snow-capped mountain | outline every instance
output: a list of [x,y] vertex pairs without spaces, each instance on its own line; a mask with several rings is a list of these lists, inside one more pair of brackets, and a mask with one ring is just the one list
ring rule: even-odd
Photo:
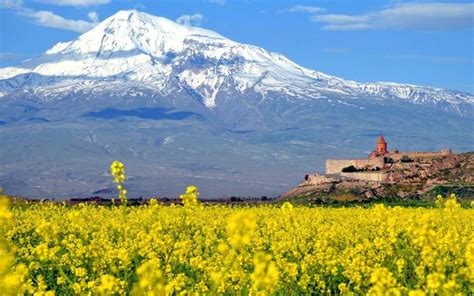
[[360,83],[339,78],[301,67],[285,57],[255,46],[237,43],[209,30],[181,25],[166,19],[135,11],[120,11],[73,41],[57,44],[40,56],[15,66],[0,69],[0,184],[8,194],[41,197],[64,197],[115,194],[107,170],[112,161],[121,159],[127,166],[127,188],[131,196],[176,196],[189,184],[197,185],[204,197],[220,197],[224,195],[278,195],[299,182],[306,172],[323,171],[325,158],[366,157],[373,147],[376,136],[381,132],[389,142],[389,149],[430,151],[448,147],[458,151],[472,150],[474,143],[473,95],[444,89],[386,82]]
[[208,109],[216,107],[216,95],[230,85],[232,89],[242,93],[251,90],[261,95],[262,99],[271,98],[274,93],[283,95],[288,99],[315,100],[333,95],[337,95],[346,99],[364,97],[372,97],[376,99],[398,99],[420,104],[438,105],[443,109],[457,112],[465,115],[474,103],[474,96],[468,94],[431,87],[423,87],[405,84],[387,83],[359,83],[335,77],[301,67],[280,54],[269,52],[259,47],[235,42],[209,30],[181,25],[167,19],[132,10],[119,12],[105,20],[96,27],[73,41],[57,44],[38,58],[26,61],[18,66],[0,69],[0,95],[4,96],[18,91],[35,94],[46,100],[61,98],[69,92],[109,88],[113,92],[119,84],[121,89],[135,85],[166,95],[177,88],[191,90]]

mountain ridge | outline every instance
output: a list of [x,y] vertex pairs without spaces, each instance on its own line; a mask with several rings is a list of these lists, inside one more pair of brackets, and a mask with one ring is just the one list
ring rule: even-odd
[[[89,88],[97,87],[97,82],[115,80],[132,83],[139,82],[151,88],[162,91],[173,83],[177,83],[181,87],[192,89],[201,99],[205,106],[212,109],[216,106],[216,96],[227,81],[233,80],[233,87],[242,93],[252,88],[264,97],[271,92],[279,92],[296,99],[319,99],[334,94],[342,95],[346,100],[361,96],[386,99],[406,100],[416,104],[428,104],[466,116],[472,115],[473,95],[439,88],[387,82],[377,82],[361,83],[336,77],[302,67],[280,54],[267,51],[254,45],[242,44],[232,41],[213,31],[178,24],[170,20],[134,10],[120,11],[106,19],[94,28],[69,42],[58,43],[38,58],[27,61],[21,65],[0,69],[0,96],[4,96],[20,88],[24,91],[31,87],[42,87],[49,90],[46,95],[55,95],[54,86],[60,85],[59,92],[74,91],[74,87],[65,90],[66,81],[94,81]],[[31,72],[40,76],[28,76]]]

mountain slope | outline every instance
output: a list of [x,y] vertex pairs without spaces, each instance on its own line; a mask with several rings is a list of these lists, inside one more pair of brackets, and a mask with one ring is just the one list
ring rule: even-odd
[[474,96],[470,94],[437,88],[391,83],[358,83],[303,68],[283,56],[255,46],[237,43],[209,30],[184,26],[166,19],[135,11],[120,11],[73,41],[57,44],[40,56],[16,66],[0,69],[0,136],[2,143],[0,158],[0,184],[7,192],[31,196],[83,196],[112,186],[105,170],[113,159],[124,161],[131,176],[128,181],[131,195],[177,195],[187,184],[197,184],[210,198],[228,194],[251,195],[275,195],[284,191],[304,173],[322,169],[325,158],[365,157],[372,148],[373,136],[383,132],[392,144],[401,150],[434,150],[450,147],[457,151],[473,150],[474,142],[472,133]]
[[59,43],[38,58],[27,61],[18,66],[5,68],[0,71],[0,93],[5,95],[19,89],[25,90],[32,87],[43,96],[50,96],[60,92],[82,89],[93,89],[100,82],[118,81],[132,83],[137,83],[165,94],[174,88],[191,88],[208,108],[216,107],[216,95],[225,86],[231,83],[233,88],[242,93],[249,90],[254,90],[265,97],[274,92],[300,99],[313,99],[324,98],[328,95],[338,95],[346,98],[356,98],[362,96],[387,99],[399,99],[421,104],[427,104],[464,114],[469,114],[474,103],[474,97],[468,94],[436,88],[392,83],[356,83],[303,68],[279,54],[269,52],[255,46],[236,43],[214,32],[199,28],[184,26],[163,18],[135,11],[121,11],[102,22],[95,28],[70,42]]

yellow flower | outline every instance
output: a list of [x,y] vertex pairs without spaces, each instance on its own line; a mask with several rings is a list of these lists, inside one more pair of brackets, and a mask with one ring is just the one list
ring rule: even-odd
[[399,295],[400,293],[397,283],[391,272],[386,268],[375,268],[372,272],[370,279],[370,281],[373,285],[368,292],[369,295],[378,295],[382,294],[395,295]]
[[244,212],[238,212],[232,215],[228,220],[227,225],[227,233],[229,241],[232,246],[236,248],[240,248],[244,246],[249,244],[254,234],[255,230],[257,226],[254,215]]
[[110,295],[121,292],[121,288],[120,281],[113,276],[111,275],[106,274],[101,276],[99,284],[96,288],[96,292],[100,295]]
[[340,290],[341,295],[345,295],[349,293],[349,289],[348,289],[346,284],[344,283],[340,283],[338,286],[339,292]]
[[191,186],[187,187],[186,193],[182,195],[180,195],[180,199],[181,199],[185,207],[185,208],[194,209],[199,207],[200,205],[199,200],[198,202],[197,196],[199,195],[198,188],[194,186]]
[[444,281],[445,277],[443,274],[437,273],[432,273],[427,276],[427,288],[433,293],[438,291],[438,290],[442,285]]
[[445,209],[449,210],[451,211],[455,209],[460,208],[460,204],[457,202],[456,195],[451,193],[450,198],[447,199],[445,203]]
[[456,289],[457,285],[455,281],[453,280],[451,280],[447,282],[443,285],[444,290],[448,291],[452,291]]
[[9,219],[12,217],[12,213],[9,211],[8,206],[9,203],[7,198],[3,197],[0,196],[0,219]]
[[282,209],[285,214],[289,214],[293,212],[293,205],[289,202],[284,202],[281,208],[282,208]]
[[442,195],[437,195],[437,197],[435,203],[437,207],[441,207],[443,204],[443,199]]
[[411,296],[424,296],[427,294],[421,290],[412,290],[410,291],[409,291],[408,295]]
[[197,193],[198,188],[195,186],[188,186],[186,190],[186,194],[192,194]]
[[[158,201],[150,200],[149,205],[133,207],[104,207],[91,204],[69,205],[50,203],[37,203],[25,204],[18,201],[9,205],[5,198],[0,203],[0,295],[23,295],[71,294],[80,295],[175,295],[324,295],[329,294],[366,295],[470,295],[474,276],[474,237],[470,226],[474,224],[472,209],[460,208],[453,197],[447,197],[448,210],[441,208],[407,208],[378,205],[374,207],[328,208],[292,207],[289,203],[279,208],[272,204],[244,205],[211,205],[204,207],[197,202],[198,189],[191,185],[182,196],[184,206],[158,206]],[[122,171],[123,167],[116,164],[113,171]]]
[[[126,178],[125,175],[125,169],[124,164],[118,161],[114,161],[111,165],[110,167],[111,173],[114,179],[113,182],[117,184],[117,188],[119,192],[119,198],[121,202],[122,206],[127,204],[127,196],[126,198],[127,191],[124,189],[123,184]],[[112,203],[114,204],[114,200]]]
[[401,259],[399,259],[396,261],[397,269],[398,267],[398,271],[400,274],[403,270],[405,265],[405,260]]
[[56,283],[59,285],[63,285],[62,284],[66,283],[66,281],[64,277],[60,276],[56,279]]
[[263,253],[256,253],[253,259],[254,266],[254,270],[251,276],[252,282],[252,290],[257,291],[262,291],[267,293],[271,293],[277,288],[277,284],[279,279],[279,273],[277,268],[275,264],[271,259],[271,255]]
[[155,295],[165,295],[166,291],[166,288],[164,280],[163,275],[160,269],[160,264],[158,259],[154,258],[144,263],[138,267],[136,272],[138,277],[138,281],[134,289],[135,294],[141,294],[142,291],[147,292],[144,294]]

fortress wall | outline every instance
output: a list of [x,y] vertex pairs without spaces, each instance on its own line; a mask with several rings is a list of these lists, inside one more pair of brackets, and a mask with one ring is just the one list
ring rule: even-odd
[[341,176],[347,177],[359,180],[369,181],[378,182],[383,182],[384,180],[383,173],[381,172],[355,172],[353,173],[340,173]]
[[304,185],[317,185],[321,184],[330,183],[338,179],[323,175],[313,174],[311,175],[306,175],[305,177],[305,181],[301,184]]
[[395,161],[400,160],[400,158],[404,155],[406,155],[411,158],[435,157],[439,156],[448,155],[452,153],[451,150],[447,149],[443,149],[442,151],[436,152],[408,152],[390,153],[386,154],[385,157],[389,157],[395,160]]
[[350,160],[326,160],[326,174],[331,174],[340,173],[344,167],[350,166],[351,164]]
[[378,158],[369,159],[365,159],[351,160],[353,164],[356,168],[366,168],[364,167],[372,168],[376,167],[383,168],[384,164],[384,158],[382,157],[376,157]]
[[347,167],[352,165],[353,166],[360,169],[363,168],[372,168],[376,167],[383,168],[384,164],[384,160],[383,157],[368,159],[341,160],[326,160],[326,174],[332,174],[341,173],[343,168]]

